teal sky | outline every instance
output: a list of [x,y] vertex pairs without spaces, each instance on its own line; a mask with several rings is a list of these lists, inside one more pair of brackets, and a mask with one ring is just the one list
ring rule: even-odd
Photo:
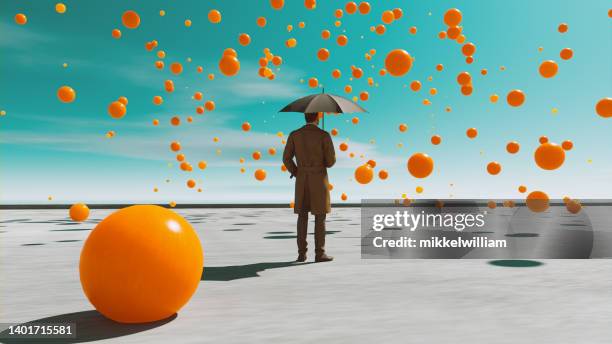
[[[288,133],[303,124],[303,116],[276,112],[291,100],[316,91],[300,81],[316,76],[327,92],[344,95],[344,85],[351,84],[355,95],[368,90],[371,99],[361,103],[370,113],[359,115],[359,125],[350,124],[351,114],[326,118],[326,129],[337,128],[340,132],[333,143],[348,142],[355,159],[337,149],[338,163],[330,172],[333,202],[345,191],[353,203],[363,198],[397,198],[404,192],[410,197],[519,198],[518,185],[547,192],[553,198],[567,195],[578,198],[609,198],[612,187],[612,120],[599,117],[593,108],[599,99],[612,96],[612,19],[607,16],[610,1],[370,1],[373,10],[367,15],[343,15],[341,27],[334,27],[334,9],[343,8],[346,1],[319,1],[316,10],[308,11],[301,0],[287,1],[284,10],[274,11],[266,1],[65,1],[67,13],[59,14],[54,11],[55,1],[34,0],[0,1],[0,109],[7,112],[0,119],[0,202],[5,203],[46,203],[49,195],[53,203],[152,202],[291,202],[294,183],[280,169],[283,146],[276,132]],[[446,28],[441,18],[447,9],[455,7],[463,12],[463,32],[477,47],[474,64],[467,65],[457,42],[437,39],[437,33]],[[541,171],[532,160],[541,134],[558,143],[570,139],[574,144],[560,170]],[[416,58],[412,69],[405,77],[378,76],[387,52],[401,47]],[[352,178],[355,168],[370,158],[389,171],[389,179],[359,186]],[[416,152],[426,152],[435,160],[435,172],[426,179],[416,180],[406,170],[407,157]],[[154,68],[155,52],[145,51],[144,44],[155,39],[166,53],[165,63],[181,62],[186,70],[179,76]],[[266,47],[284,60],[273,81],[258,77],[258,61]],[[236,48],[242,67],[237,77],[224,77],[217,69],[224,48]],[[370,26],[380,24],[382,11],[401,7],[405,16],[388,26],[383,36],[370,32]],[[173,139],[181,142],[194,171],[182,172],[168,146]],[[108,104],[123,95],[129,99],[127,115],[118,121],[107,114]],[[474,92],[470,97],[461,96],[455,77],[462,70],[473,75]],[[190,98],[196,90],[217,104],[215,110],[199,117],[194,110],[201,103]],[[559,63],[559,74],[550,80],[538,76],[538,65],[549,58]],[[132,31],[121,25],[121,13],[131,9],[140,13],[141,27]],[[512,108],[504,101],[508,90],[522,89],[528,98],[522,107]],[[64,84],[76,89],[77,100],[67,105],[57,101],[56,92]],[[494,160],[503,165],[501,175],[488,176],[485,165]],[[223,17],[221,24],[213,25],[206,18],[210,9],[218,9]],[[519,141],[522,149],[516,156],[504,152],[507,141]],[[364,69],[363,79],[349,80],[351,64]],[[316,58],[318,48],[330,49],[331,59],[323,63]],[[269,173],[264,183],[255,180],[252,173],[262,167]],[[237,43],[239,33],[249,33],[252,43],[244,48]],[[575,52],[570,61],[560,60],[559,51],[566,46]],[[468,141],[464,131],[471,126],[479,129],[478,139]],[[334,41],[340,33],[349,36],[349,45],[340,48]],[[412,80],[421,80],[424,88],[416,94],[407,87]],[[27,14],[28,24],[20,27],[12,19],[18,13]],[[171,95],[164,91],[163,81],[172,78],[176,89]],[[193,177],[204,192],[186,188],[185,181]],[[292,36],[298,40],[297,48],[287,49],[283,43]],[[173,128],[168,121],[173,116],[180,115],[184,124]],[[442,144],[434,147],[429,141],[432,134],[442,135]],[[568,23],[570,31],[561,35],[556,28],[562,22]],[[259,15],[269,20],[265,29],[255,25]],[[246,134],[239,128],[243,121],[251,122],[252,130]],[[320,34],[324,28],[332,31],[332,40],[323,40]],[[254,162],[250,156],[254,150],[262,151],[264,158]],[[207,160],[208,168],[202,172],[195,166],[199,160]],[[120,40],[110,37],[114,27],[124,32]],[[161,107],[151,103],[154,95],[165,97]],[[378,53],[368,62],[363,55],[372,48]],[[335,67],[344,74],[337,81],[330,76]],[[488,101],[491,94],[498,93],[501,100],[494,105]],[[400,122],[410,125],[407,133],[398,132]],[[104,137],[109,129],[117,133],[111,140]],[[415,186],[424,186],[425,192],[416,196]],[[266,153],[271,146],[279,152],[273,157]],[[433,97],[426,92],[434,86],[439,92]],[[416,36],[407,32],[412,25],[418,28]],[[370,75],[379,87],[366,84]],[[431,99],[432,106],[423,106],[423,98]],[[434,69],[438,63],[445,65],[442,73]],[[186,116],[194,116],[194,123],[185,123]],[[188,28],[183,25],[185,18],[194,23]],[[150,123],[155,117],[161,121],[158,127]],[[204,66],[204,73],[195,73],[198,65]],[[488,75],[480,76],[481,68],[488,68]],[[207,73],[215,73],[215,80],[208,80]]]

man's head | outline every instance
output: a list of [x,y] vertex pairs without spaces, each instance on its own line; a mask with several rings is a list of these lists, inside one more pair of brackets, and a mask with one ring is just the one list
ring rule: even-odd
[[317,125],[318,125],[319,121],[319,117],[318,113],[314,112],[316,113],[304,113],[306,123],[311,123]]

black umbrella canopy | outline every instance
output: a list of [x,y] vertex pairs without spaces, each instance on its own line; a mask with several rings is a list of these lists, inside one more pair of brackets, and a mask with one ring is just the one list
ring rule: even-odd
[[368,112],[365,109],[353,102],[343,97],[330,94],[322,93],[307,96],[294,101],[283,108],[279,112],[290,112],[309,113],[318,112],[341,113],[345,113]]

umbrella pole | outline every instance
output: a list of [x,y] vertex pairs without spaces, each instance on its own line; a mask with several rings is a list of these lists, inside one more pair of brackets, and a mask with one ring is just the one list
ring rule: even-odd
[[323,125],[322,126],[324,131],[325,125],[325,113],[323,113],[323,119],[322,123]]

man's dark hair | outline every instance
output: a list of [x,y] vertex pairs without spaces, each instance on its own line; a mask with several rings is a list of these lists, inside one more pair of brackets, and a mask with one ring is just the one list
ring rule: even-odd
[[315,113],[304,113],[305,119],[306,122],[309,123],[314,122],[318,117],[318,113],[314,112]]

